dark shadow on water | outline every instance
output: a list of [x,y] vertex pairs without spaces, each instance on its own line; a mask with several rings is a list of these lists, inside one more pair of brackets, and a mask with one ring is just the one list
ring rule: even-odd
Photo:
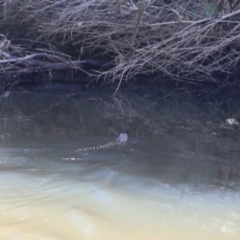
[[[0,109],[0,138],[2,147],[1,156],[1,169],[36,170],[56,173],[60,172],[64,176],[90,179],[94,180],[105,179],[115,184],[128,176],[136,177],[136,182],[141,178],[146,178],[172,185],[188,185],[197,188],[224,188],[234,190],[239,190],[240,177],[239,120],[239,95],[233,89],[225,90],[218,89],[199,92],[197,91],[190,93],[175,89],[169,90],[149,86],[123,85],[115,97],[112,96],[117,86],[104,86],[83,91],[61,95],[31,92],[9,92],[2,95]],[[77,154],[77,161],[63,160],[66,156],[77,149],[105,144],[115,139],[120,133],[127,133],[129,137],[128,141],[125,145],[103,150],[91,150]]]

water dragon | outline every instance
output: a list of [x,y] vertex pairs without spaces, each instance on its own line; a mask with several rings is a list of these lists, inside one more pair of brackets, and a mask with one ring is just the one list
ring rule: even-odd
[[[125,133],[121,133],[117,139],[106,144],[97,146],[82,148],[78,149],[73,153],[75,154],[80,152],[84,152],[89,150],[93,150],[108,149],[118,145],[120,145],[126,142],[128,138],[128,135]],[[80,159],[72,156],[73,155],[72,153],[69,157],[61,158],[64,160],[77,160]]]

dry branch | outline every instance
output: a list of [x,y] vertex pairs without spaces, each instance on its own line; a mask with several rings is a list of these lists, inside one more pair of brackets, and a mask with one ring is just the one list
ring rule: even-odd
[[[67,45],[79,48],[79,59],[83,56],[82,52],[90,52],[99,51],[104,55],[111,56],[112,60],[116,63],[115,67],[98,73],[100,75],[109,76],[113,79],[129,78],[141,74],[156,74],[161,73],[176,79],[187,79],[191,76],[195,76],[200,80],[211,79],[213,70],[218,69],[226,72],[239,62],[240,25],[240,16],[239,3],[235,1],[228,1],[224,0],[218,1],[188,1],[180,0],[174,1],[144,0],[140,1],[126,0],[74,0],[70,1],[62,0],[10,1],[0,0],[0,5],[5,6],[6,15],[0,15],[0,22],[5,26],[13,27],[19,25],[28,27],[28,31],[42,41],[54,43],[57,49]],[[0,45],[1,57],[0,65],[4,64],[7,52]],[[66,65],[66,59],[60,56],[56,64]],[[40,53],[31,52],[30,54],[22,56],[21,61]],[[68,62],[75,63],[80,61],[70,57]],[[55,53],[52,53],[52,60],[56,60]],[[17,62],[12,58],[11,63]]]

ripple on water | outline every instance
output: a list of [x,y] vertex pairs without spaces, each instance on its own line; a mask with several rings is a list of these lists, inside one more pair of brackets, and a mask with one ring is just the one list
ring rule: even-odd
[[[0,230],[2,239],[10,239],[15,237],[26,240],[35,239],[113,239],[120,240],[124,239],[139,240],[143,239],[156,240],[160,239],[173,240],[215,240],[240,239],[240,193],[229,189],[214,187],[208,188],[204,185],[197,187],[191,184],[171,184],[163,181],[159,178],[138,174],[133,174],[118,168],[118,165],[96,162],[67,164],[60,161],[52,161],[47,166],[48,158],[31,159],[24,159],[30,167],[22,168],[8,168],[0,172]],[[7,160],[13,162],[22,159],[12,158]]]

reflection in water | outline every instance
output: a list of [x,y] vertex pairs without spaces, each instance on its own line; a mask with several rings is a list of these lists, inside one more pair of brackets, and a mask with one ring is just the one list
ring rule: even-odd
[[[133,240],[215,240],[240,239],[240,190],[239,139],[238,129],[233,112],[224,104],[225,112],[219,110],[218,114],[213,113],[212,107],[204,109],[176,97],[168,97],[169,104],[159,92],[159,98],[154,102],[147,103],[148,95],[140,93],[140,97],[134,96],[138,105],[128,99],[124,92],[119,92],[121,97],[114,100],[105,96],[84,95],[63,98],[49,95],[19,93],[2,99],[0,111],[0,140],[2,144],[0,151],[0,240],[58,240],[62,239]],[[76,149],[102,145],[112,141],[122,132],[127,132],[129,136],[127,143],[123,146],[91,151],[75,152]],[[65,157],[74,152],[78,154],[77,161],[71,161]]]
[[[158,239],[175,240],[209,239],[213,240],[226,239],[240,239],[240,192],[216,184],[218,171],[221,171],[215,163],[201,163],[179,158],[169,153],[169,149],[165,149],[163,156],[159,156],[159,151],[149,154],[142,150],[143,146],[137,146],[134,142],[130,142],[128,146],[110,151],[106,150],[95,152],[80,153],[82,160],[71,162],[61,160],[62,154],[68,149],[62,146],[50,148],[15,149],[11,148],[3,150],[1,155],[0,190],[0,225],[1,239],[110,239]],[[145,146],[146,150],[152,151],[152,146]]]

